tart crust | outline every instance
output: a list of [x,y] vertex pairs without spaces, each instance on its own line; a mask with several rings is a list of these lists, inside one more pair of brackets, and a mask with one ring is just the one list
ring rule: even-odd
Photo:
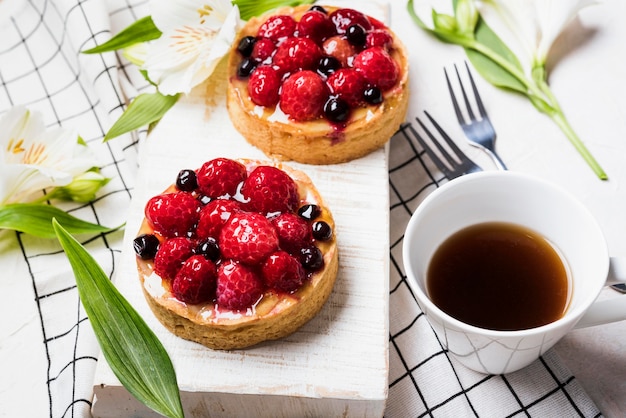
[[[331,240],[324,242],[315,242],[324,255],[324,266],[322,270],[313,273],[298,291],[288,294],[266,290],[263,296],[257,304],[245,311],[239,312],[218,307],[214,302],[195,305],[187,304],[175,298],[170,291],[170,284],[153,272],[153,261],[136,258],[139,276],[143,292],[148,304],[156,317],[169,331],[182,338],[197,342],[209,348],[226,350],[246,348],[264,341],[282,338],[294,332],[317,314],[326,302],[334,286],[338,270],[338,253],[335,232]],[[239,159],[250,171],[256,165],[271,165],[283,170],[295,180],[299,190],[301,204],[316,204],[323,210],[318,220],[324,220],[335,231],[334,219],[310,179],[305,173],[286,166],[279,162],[266,162]],[[152,229],[144,217],[138,234],[153,233]],[[173,184],[166,191],[174,191]]]
[[[271,15],[292,15],[296,21],[310,8],[309,4],[295,7],[283,7],[263,16],[250,19],[239,33],[229,54],[228,67],[228,79],[227,106],[232,123],[248,142],[260,149],[269,157],[280,160],[291,160],[303,163],[319,165],[343,163],[366,155],[385,145],[404,121],[408,107],[409,97],[407,52],[403,44],[392,31],[388,29],[393,39],[393,48],[390,54],[399,66],[400,76],[396,85],[384,93],[384,101],[378,105],[370,105],[353,110],[353,114],[345,127],[339,128],[324,119],[302,122],[290,120],[279,108],[267,108],[254,104],[247,93],[247,80],[242,80],[237,77],[237,67],[241,58],[236,48],[242,37],[256,35],[261,24]],[[338,7],[323,6],[330,12]]]

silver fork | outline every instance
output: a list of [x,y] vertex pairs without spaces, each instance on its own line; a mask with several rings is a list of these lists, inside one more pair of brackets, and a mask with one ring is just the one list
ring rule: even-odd
[[483,150],[492,158],[498,169],[504,170],[508,169],[495,150],[495,145],[496,133],[489,119],[468,66],[467,61],[465,64],[480,116],[480,119],[476,118],[462,82],[456,64],[454,66],[469,118],[467,122],[461,111],[449,78],[446,70],[444,67],[444,73],[457,118],[470,144]]
[[[430,115],[428,112],[424,111],[426,116],[442,137],[446,146],[432,134],[420,119],[416,117],[416,120],[431,141],[427,142],[415,129],[411,124],[406,124],[402,130],[405,134],[408,130],[441,172],[450,180],[462,175],[483,170],[461,151],[456,144]],[[432,143],[438,152],[438,154],[431,145]]]

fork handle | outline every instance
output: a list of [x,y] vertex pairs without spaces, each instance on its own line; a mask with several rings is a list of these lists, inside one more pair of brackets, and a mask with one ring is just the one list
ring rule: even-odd
[[491,158],[494,162],[499,170],[508,170],[507,166],[506,165],[499,156],[499,155],[486,148],[484,148],[487,153]]

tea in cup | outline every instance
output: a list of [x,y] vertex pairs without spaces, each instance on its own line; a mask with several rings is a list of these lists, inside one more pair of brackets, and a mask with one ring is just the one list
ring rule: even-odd
[[[609,256],[604,236],[594,217],[580,202],[560,187],[524,174],[502,171],[491,171],[471,174],[452,180],[435,191],[422,202],[409,221],[404,237],[403,258],[408,282],[429,322],[448,351],[467,367],[480,372],[498,374],[515,371],[533,362],[575,326],[588,326],[626,319],[626,295],[602,302],[595,301],[603,287],[626,278],[626,274],[619,272],[626,262]],[[612,277],[618,271],[621,278]]]

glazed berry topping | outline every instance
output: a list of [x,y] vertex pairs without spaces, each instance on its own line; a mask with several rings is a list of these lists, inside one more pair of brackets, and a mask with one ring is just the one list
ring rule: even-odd
[[208,259],[215,262],[219,260],[221,254],[220,251],[218,242],[216,238],[212,237],[209,237],[199,243],[195,250],[196,254],[202,255]]
[[248,57],[242,60],[238,68],[237,73],[238,77],[242,78],[246,78],[251,74],[254,69],[256,65],[256,61]]
[[218,158],[204,163],[197,173],[197,179],[200,191],[205,195],[214,198],[234,196],[237,191],[238,185],[246,178],[247,172],[245,166],[238,162],[230,159]]
[[300,289],[306,278],[306,274],[302,265],[296,258],[284,251],[277,251],[269,256],[261,265],[261,272],[264,283],[269,288],[284,292],[290,293]]
[[378,104],[382,103],[383,99],[383,97],[382,93],[380,89],[376,87],[369,87],[364,91],[363,95],[364,99],[367,103],[374,104]]
[[222,229],[219,238],[221,252],[224,257],[250,265],[255,265],[263,260],[270,254],[278,249],[279,245],[278,236],[275,229],[267,218],[261,214],[250,212],[241,212],[233,215]]
[[362,47],[366,43],[366,39],[367,35],[365,30],[360,24],[350,25],[347,30],[346,35],[347,40],[353,45],[357,47]]
[[385,30],[378,29],[367,33],[366,40],[365,44],[367,48],[378,47],[388,50],[393,46],[393,40],[390,34]]
[[345,34],[350,26],[357,24],[367,31],[371,29],[372,26],[368,18],[362,13],[353,9],[345,8],[335,10],[335,11],[330,14],[330,19],[334,24],[338,34]]
[[264,65],[256,68],[251,75],[248,84],[248,93],[253,102],[258,105],[268,107],[273,107],[279,102],[279,92],[281,80],[280,76],[274,67],[268,65]]
[[199,217],[200,202],[190,194],[185,192],[177,192],[175,193],[168,193],[156,196],[150,199],[147,204],[145,210],[145,217],[156,232],[165,237],[187,236],[195,225]]
[[258,33],[259,37],[269,38],[273,41],[276,42],[284,38],[292,36],[296,28],[296,22],[291,16],[285,15],[275,15],[277,16],[272,16],[260,26]]
[[285,212],[271,219],[271,221],[277,231],[280,247],[292,254],[297,254],[300,250],[300,249],[309,244],[312,238],[311,227],[307,221],[301,217],[291,212]]
[[295,121],[305,121],[318,118],[322,114],[324,105],[329,94],[328,88],[326,84],[317,73],[309,70],[303,70],[295,73],[288,77],[283,84],[280,100],[280,108]]
[[259,38],[254,45],[253,49],[251,53],[250,57],[257,62],[264,62],[270,58],[275,51],[276,47],[273,41],[268,38]]
[[370,84],[379,87],[382,91],[386,91],[395,85],[399,76],[399,71],[395,62],[384,49],[378,47],[374,47],[363,50],[355,57],[353,65],[355,69],[361,73]]
[[252,36],[246,36],[241,39],[241,40],[238,45],[237,50],[241,55],[245,57],[249,57],[251,54],[256,41],[256,38]]
[[217,270],[214,263],[201,255],[194,255],[185,260],[175,277],[172,283],[172,293],[180,301],[190,304],[196,304],[208,301],[212,299],[216,288]]
[[210,202],[201,210],[196,230],[196,237],[199,239],[203,239],[211,237],[215,238],[219,237],[221,230],[232,215],[242,210],[239,202],[233,200],[221,199],[217,199]]
[[218,269],[216,294],[217,298],[217,302],[220,307],[237,311],[247,309],[259,301],[263,294],[263,284],[253,269],[243,264],[229,260],[220,265]]
[[333,36],[325,41],[322,46],[323,51],[326,55],[331,56],[338,60],[343,67],[349,67],[351,63],[350,61],[356,53],[356,50],[352,44],[350,44],[348,40],[341,36]]
[[279,45],[273,57],[273,65],[277,67],[282,74],[294,72],[300,70],[310,70],[315,69],[321,56],[321,50],[313,40],[306,38],[302,38],[290,37]]
[[154,272],[164,279],[171,280],[175,277],[185,260],[193,255],[194,249],[194,244],[190,239],[183,237],[175,237],[167,240],[161,244],[154,258]]
[[314,204],[305,204],[299,208],[297,212],[299,216],[308,221],[315,219],[321,215],[321,210],[319,206]]
[[318,64],[317,70],[321,75],[328,76],[330,75],[340,68],[341,68],[341,64],[336,58],[329,56],[323,56],[320,60]]
[[333,36],[334,34],[334,26],[326,14],[315,10],[310,10],[302,16],[301,20],[297,23],[297,33],[299,37],[309,38],[319,44],[328,37]]
[[329,241],[332,237],[332,229],[329,224],[323,221],[315,221],[312,226],[312,234],[315,239],[321,241]]
[[178,190],[189,192],[194,191],[198,186],[196,174],[194,170],[184,169],[179,172],[176,181],[176,186]]
[[[298,185],[286,172],[276,167],[259,165],[249,168],[239,162],[224,158],[216,158],[205,163],[198,171],[182,170],[185,178],[197,177],[198,187],[187,191],[161,194],[149,200],[145,210],[147,223],[155,228],[167,229],[168,233],[158,232],[163,238],[145,232],[134,239],[133,246],[138,258],[146,260],[153,259],[153,271],[167,282],[174,298],[188,304],[215,303],[221,308],[235,310],[248,309],[261,298],[265,289],[288,293],[296,292],[310,276],[324,266],[323,254],[315,244],[332,238],[333,230],[327,222],[315,219],[321,216],[321,207],[310,202],[301,205]],[[199,201],[204,197],[208,202],[204,205]],[[172,234],[173,224],[178,230]]]
[[311,245],[301,249],[300,254],[300,261],[303,266],[306,270],[313,271],[319,270],[324,266],[324,262],[323,255],[320,249],[313,245]]
[[146,260],[154,258],[156,254],[159,247],[160,241],[155,235],[151,234],[143,234],[133,239],[133,247],[135,252],[141,259]]
[[322,13],[324,14],[328,14],[327,10],[323,7],[319,5],[313,5],[309,10],[313,11],[317,11]]
[[348,103],[340,98],[331,98],[324,104],[324,115],[329,121],[339,123],[344,122],[349,119],[350,113],[350,107]]
[[285,212],[292,212],[299,206],[299,194],[297,186],[293,179],[283,171],[273,166],[258,166],[252,171],[244,182],[241,188],[241,192],[242,198],[245,203],[245,209],[266,214]]
[[367,82],[361,73],[351,68],[343,68],[338,70],[328,77],[327,83],[332,93],[342,99],[351,107],[357,107],[363,102],[363,94],[367,86]]

